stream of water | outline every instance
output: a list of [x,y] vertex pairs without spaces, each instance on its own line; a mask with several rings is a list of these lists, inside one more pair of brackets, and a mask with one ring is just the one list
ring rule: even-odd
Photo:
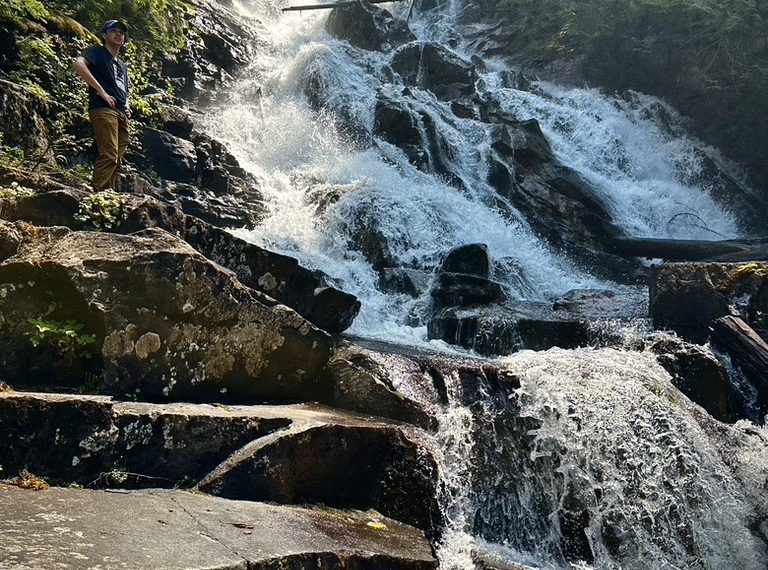
[[[435,451],[443,472],[444,503],[448,524],[438,552],[443,568],[473,568],[478,554],[496,562],[544,568],[577,567],[578,560],[565,560],[561,545],[571,503],[591,505],[584,540],[594,554],[594,568],[765,569],[768,565],[765,544],[754,531],[766,511],[766,432],[748,424],[717,428],[670,386],[669,377],[650,355],[608,349],[568,351],[555,349],[542,353],[524,352],[503,360],[521,379],[514,411],[491,405],[471,410],[457,403],[436,411],[440,426]],[[383,141],[363,145],[339,126],[346,122],[371,135],[378,90],[399,98],[398,78],[386,70],[392,54],[357,50],[330,36],[324,29],[325,11],[280,16],[274,4],[238,3],[238,8],[264,22],[266,49],[260,50],[250,70],[224,103],[207,111],[206,129],[225,144],[258,180],[269,211],[259,228],[234,232],[248,241],[298,258],[303,265],[324,271],[361,300],[363,308],[350,333],[404,344],[442,346],[426,340],[426,328],[409,326],[409,315],[428,302],[426,294],[419,299],[380,291],[379,277],[361,252],[349,247],[356,225],[370,221],[385,235],[397,264],[430,274],[448,249],[468,243],[486,243],[493,259],[510,259],[525,276],[524,282],[495,274],[513,298],[548,299],[576,288],[617,288],[581,271],[536,238],[523,217],[504,216],[493,205],[494,191],[486,183],[491,138],[490,125],[454,116],[447,104],[415,88],[408,103],[431,117],[455,150],[452,168],[462,182],[462,189],[413,166],[401,150]],[[574,90],[539,82],[529,92],[502,87],[503,64],[488,61],[477,88],[513,116],[538,119],[558,158],[593,183],[617,224],[630,235],[704,239],[739,236],[738,220],[712,197],[713,190],[701,175],[704,158],[717,155],[685,135],[673,110],[654,98],[632,93],[619,100],[592,90]],[[411,27],[420,39],[436,41],[457,37],[449,19],[424,21],[415,18]],[[322,77],[326,92],[323,110],[313,110],[306,94],[309,75]],[[512,442],[521,437],[533,447],[522,463]],[[496,426],[490,435],[479,427]]]

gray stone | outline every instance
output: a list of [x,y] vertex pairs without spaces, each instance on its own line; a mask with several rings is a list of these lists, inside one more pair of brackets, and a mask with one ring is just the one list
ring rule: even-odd
[[441,340],[473,350],[482,355],[505,355],[522,349],[537,350],[546,350],[555,346],[568,349],[591,344],[591,335],[588,320],[554,312],[547,303],[515,301],[513,306],[488,305],[462,309],[454,307],[444,309],[436,314],[428,323],[428,337]]
[[490,278],[491,274],[491,263],[487,245],[485,244],[467,244],[455,248],[448,252],[442,264],[442,270],[446,272],[462,273],[473,275],[484,278]]
[[259,569],[301,570],[312,567],[364,570],[423,570],[437,568],[437,563],[423,534],[415,529],[375,514],[319,508],[301,508],[226,500],[178,491],[112,492],[52,488],[35,492],[0,485],[0,567],[22,569],[67,567],[71,568],[136,569]]
[[442,46],[429,42],[413,42],[398,49],[392,57],[392,68],[399,74],[406,85],[417,86],[431,91],[439,98],[447,100],[459,99],[473,94],[477,74],[472,64]]
[[145,128],[142,134],[142,142],[146,158],[148,162],[158,175],[173,181],[189,183],[195,180],[196,173],[197,155],[194,145],[189,141],[176,136],[170,133],[150,128]]
[[[212,401],[261,398],[312,399],[317,378],[329,356],[330,338],[290,309],[240,283],[232,273],[207,260],[180,239],[158,229],[131,236],[90,232],[72,232],[56,238],[42,229],[37,233],[50,236],[24,245],[17,254],[0,265],[0,287],[5,295],[0,299],[2,375],[13,386],[62,383],[80,387],[88,376],[100,377],[100,389],[112,394],[133,394],[139,389],[143,397],[156,400],[205,399]],[[43,339],[36,348],[30,340],[36,329],[30,318],[62,327],[67,321],[80,329],[71,337],[58,332]],[[159,335],[161,348],[145,352],[152,342],[135,343],[147,333]],[[80,344],[90,337],[92,345]]]
[[396,19],[386,10],[380,7],[372,5],[367,2],[360,1],[347,6],[332,9],[326,24],[326,30],[335,37],[345,40],[355,47],[372,51],[389,49],[391,41],[409,41],[414,37],[407,26],[403,21]]
[[39,476],[59,482],[110,486],[116,483],[108,477],[131,473],[120,485],[132,487],[191,485],[242,445],[291,424],[290,413],[282,414],[280,408],[260,407],[228,407],[186,404],[157,404],[117,402],[108,397],[16,392],[0,392],[0,463],[8,475],[27,469]]
[[340,343],[336,348],[322,376],[323,390],[323,403],[336,407],[410,423],[427,428],[436,428],[435,421],[422,404],[402,393],[399,386],[395,384],[395,377],[423,377],[425,371],[417,369],[404,369],[399,375],[396,371],[399,363],[350,343]]
[[649,348],[656,354],[659,362],[670,374],[673,384],[692,401],[702,406],[712,417],[723,422],[734,422],[739,419],[737,407],[733,399],[733,388],[727,370],[711,351],[703,347],[673,338],[662,338],[653,342]]
[[[177,205],[167,203],[152,195],[138,196],[127,193],[122,220],[113,231],[128,234],[154,227],[161,228],[181,238],[207,258],[235,272],[242,283],[265,294],[290,307],[319,327],[331,333],[341,332],[350,326],[361,308],[356,297],[335,287],[328,276],[319,271],[313,271],[301,266],[295,258],[272,252],[243,240],[196,217],[185,214]],[[76,229],[78,225],[74,218],[86,193],[75,189],[45,192],[21,199],[4,209],[4,219],[21,220],[38,225],[60,225]],[[15,225],[4,225],[0,239],[0,260],[15,253],[22,238]],[[45,236],[53,230],[46,230]]]

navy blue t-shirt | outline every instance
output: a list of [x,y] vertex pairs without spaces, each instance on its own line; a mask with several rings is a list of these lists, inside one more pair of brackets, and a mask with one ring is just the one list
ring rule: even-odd
[[[82,54],[87,61],[89,69],[106,93],[114,97],[117,103],[116,110],[126,113],[129,88],[127,67],[124,62],[116,58],[102,45],[94,45]],[[107,102],[102,99],[89,85],[89,109],[97,109],[110,108]]]

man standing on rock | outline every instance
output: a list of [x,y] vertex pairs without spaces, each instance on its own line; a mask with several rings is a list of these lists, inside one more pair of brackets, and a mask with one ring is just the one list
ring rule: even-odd
[[122,159],[129,142],[129,132],[128,121],[130,114],[128,99],[129,87],[127,65],[117,57],[121,49],[126,42],[128,29],[124,22],[117,20],[108,20],[101,29],[102,45],[94,45],[74,61],[73,68],[89,87],[89,115],[94,130],[99,156],[94,169],[92,184],[94,191],[117,188],[118,174],[122,164]]

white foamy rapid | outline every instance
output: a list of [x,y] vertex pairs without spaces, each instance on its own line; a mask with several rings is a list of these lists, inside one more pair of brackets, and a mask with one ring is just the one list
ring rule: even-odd
[[[350,332],[378,338],[415,342],[423,340],[426,330],[406,327],[407,316],[426,302],[380,292],[377,275],[349,242],[358,225],[371,225],[383,233],[398,264],[430,272],[445,250],[468,243],[486,243],[492,257],[525,276],[505,283],[511,298],[545,299],[575,288],[600,287],[600,283],[551,252],[534,236],[523,218],[502,215],[493,203],[499,198],[486,182],[490,140],[489,125],[453,116],[448,105],[415,88],[408,104],[432,118],[452,148],[453,168],[465,188],[460,190],[440,178],[415,169],[400,150],[382,141],[362,145],[339,131],[339,123],[350,123],[367,137],[372,130],[377,89],[398,97],[397,81],[387,69],[389,55],[354,49],[328,35],[322,27],[327,14],[320,11],[276,17],[274,6],[253,6],[268,29],[249,75],[224,105],[209,111],[206,129],[227,144],[245,168],[258,177],[270,214],[256,230],[238,232],[240,237],[298,258],[304,265],[324,271],[361,299],[363,309]],[[590,91],[565,91],[551,85],[541,85],[538,94],[501,88],[495,71],[483,76],[484,96],[493,96],[506,110],[523,118],[538,117],[561,160],[583,173],[602,193],[617,222],[631,234],[648,236],[703,237],[737,234],[735,220],[712,201],[706,190],[677,182],[683,163],[690,171],[695,149],[688,139],[667,134],[650,119],[644,119],[640,107],[621,103]],[[325,111],[314,111],[308,102],[309,76],[322,83]],[[445,24],[421,26],[414,22],[415,31],[435,37],[450,36]],[[504,283],[506,275],[494,276]],[[336,114],[343,109],[344,121]]]
[[[595,567],[635,569],[656,568],[761,569],[768,560],[765,543],[757,538],[750,527],[764,517],[765,499],[764,491],[754,481],[764,479],[768,473],[765,431],[756,429],[747,436],[743,426],[729,427],[716,423],[671,386],[668,375],[649,354],[601,350],[563,351],[556,349],[544,354],[526,353],[505,361],[520,380],[521,416],[534,418],[541,426],[531,431],[534,461],[557,459],[557,472],[552,489],[553,519],[572,493],[590,506],[587,536],[596,558]],[[733,448],[723,443],[728,432]]]
[[[575,288],[600,285],[597,280],[578,271],[552,253],[533,236],[524,221],[507,219],[489,204],[493,194],[486,184],[484,154],[488,148],[485,126],[469,120],[455,120],[450,127],[454,144],[459,148],[457,163],[469,190],[458,190],[439,178],[423,173],[411,165],[400,150],[380,141],[377,148],[360,149],[339,133],[334,114],[312,111],[303,90],[308,69],[323,76],[329,101],[343,101],[350,115],[366,130],[372,127],[376,89],[382,85],[386,56],[352,50],[323,32],[324,15],[317,12],[306,16],[288,16],[268,22],[267,49],[260,49],[249,80],[244,81],[224,106],[211,110],[206,119],[208,131],[225,142],[245,168],[256,175],[269,207],[268,218],[255,230],[237,232],[240,237],[298,258],[304,265],[324,271],[338,281],[341,287],[361,298],[363,308],[350,332],[374,337],[413,342],[423,339],[425,331],[404,326],[405,316],[424,301],[384,294],[378,289],[378,277],[360,253],[350,249],[349,238],[354,225],[372,219],[387,237],[392,255],[405,266],[427,269],[434,267],[437,254],[467,243],[486,242],[494,259],[506,258],[523,269],[530,288],[522,291],[509,284],[511,296],[544,298]],[[425,95],[417,102],[433,115],[445,110],[445,105]]]
[[658,99],[637,93],[629,93],[625,99],[607,98],[594,89],[568,89],[541,81],[534,92],[495,88],[499,80],[491,77],[487,84],[504,106],[522,118],[537,118],[559,159],[585,176],[600,193],[615,222],[631,235],[643,237],[664,237],[686,239],[721,239],[739,236],[738,220],[713,199],[717,182],[706,174],[707,163],[718,158],[715,152],[686,136],[680,127],[681,119],[675,111]]

